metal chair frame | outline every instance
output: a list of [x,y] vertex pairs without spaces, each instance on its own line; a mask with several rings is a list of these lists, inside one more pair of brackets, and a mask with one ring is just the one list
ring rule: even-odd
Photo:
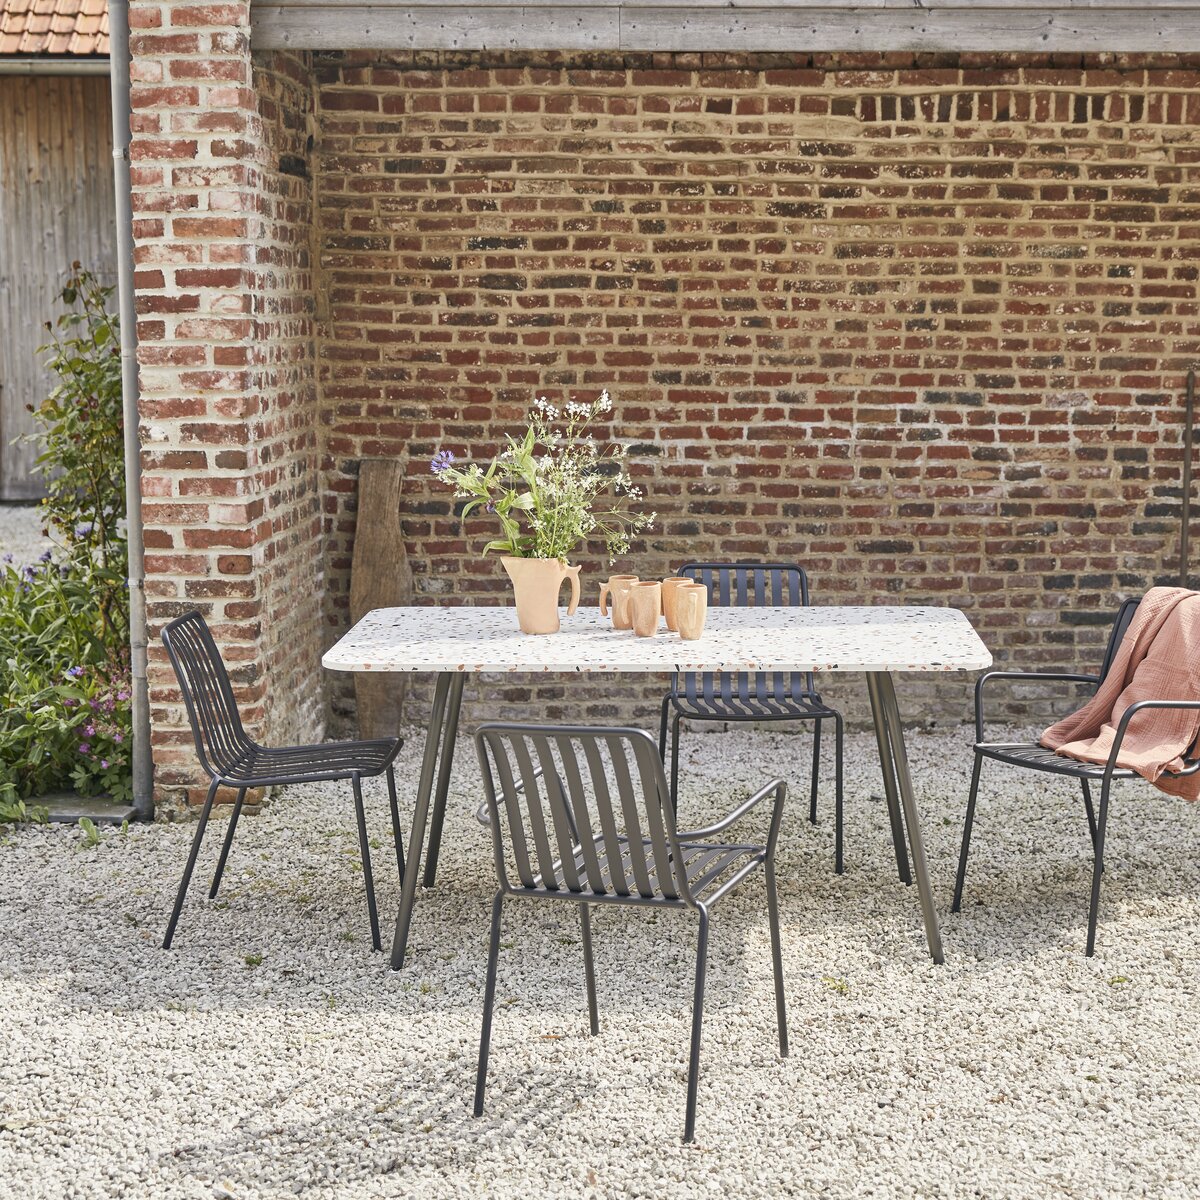
[[[483,1112],[497,976],[502,904],[508,898],[575,903],[579,907],[590,1032],[597,1035],[599,1026],[589,907],[594,904],[690,910],[699,917],[685,1121],[683,1142],[694,1138],[710,908],[760,866],[764,871],[770,932],[780,1055],[788,1056],[788,1042],[774,862],[787,785],[780,779],[770,781],[718,822],[693,831],[678,831],[663,764],[649,733],[622,727],[545,726],[491,723],[478,727],[475,738],[486,798],[477,815],[491,828],[499,887],[493,899],[483,1015],[474,1105],[475,1117]],[[773,793],[774,799],[767,839],[763,844],[710,843]],[[518,880],[509,878],[507,851],[511,852]],[[605,773],[604,749],[612,766],[612,779]],[[555,749],[564,770],[560,776],[554,760]]]
[[[979,678],[975,690],[975,756],[951,911],[960,911],[983,759],[987,758],[1035,771],[1079,779],[1093,848],[1093,869],[1086,948],[1088,958],[1094,954],[1111,784],[1115,780],[1140,778],[1135,771],[1116,765],[1128,725],[1139,712],[1155,709],[1200,709],[1200,701],[1147,700],[1131,705],[1122,716],[1108,759],[1104,764],[1091,764],[1063,757],[1037,744],[984,742],[984,689],[993,680],[1060,681],[1090,686],[1096,692],[1111,668],[1118,649],[1140,601],[1129,598],[1118,610],[1098,675],[1063,672],[990,671]],[[1100,801],[1098,815],[1093,805],[1090,782],[1100,780]],[[1170,777],[1177,778],[1200,772],[1200,759]]]
[[224,663],[203,615],[195,610],[171,621],[162,631],[162,639],[181,689],[200,765],[211,779],[162,946],[170,948],[218,788],[225,785],[238,791],[208,896],[216,898],[247,791],[252,788],[300,783],[349,779],[352,783],[373,950],[382,949],[361,786],[362,779],[386,774],[398,869],[403,878],[404,861],[393,763],[403,744],[400,738],[268,748],[259,745],[245,733]]
[[[668,723],[671,731],[671,796],[678,802],[678,770],[681,721],[745,722],[812,721],[814,725],[809,810],[809,821],[816,825],[822,726],[827,718],[835,722],[836,791],[835,796],[835,873],[843,873],[843,768],[844,722],[842,715],[822,702],[812,672],[740,673],[676,672],[661,707],[659,741],[660,757],[666,762]],[[706,585],[712,607],[749,607],[766,605],[808,607],[810,602],[807,575],[800,565],[784,563],[695,562],[685,563],[677,573]],[[704,712],[705,703],[714,711]]]

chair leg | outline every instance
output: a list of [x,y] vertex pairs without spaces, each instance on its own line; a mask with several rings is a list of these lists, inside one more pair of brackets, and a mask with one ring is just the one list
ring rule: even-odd
[[375,952],[381,951],[381,943],[368,840],[360,778],[355,774],[352,779],[361,858],[365,884],[372,940],[372,947]]
[[952,912],[959,912],[960,909],[971,836],[982,764],[983,756],[976,752],[966,814],[952,907]]
[[490,1037],[496,986],[503,892],[497,891],[493,903],[482,1024],[473,1114],[478,1118],[483,1113],[487,1071],[490,1046]]
[[775,873],[773,860],[768,860],[765,864],[765,876],[771,944],[777,1016],[778,1037],[781,1057],[787,1057],[789,1052],[779,919]]
[[692,1026],[690,1046],[685,1123],[683,1142],[688,1143],[694,1141],[695,1115],[698,1081],[707,957],[708,925],[708,912],[702,906],[698,909],[700,921],[697,950]]
[[247,789],[241,788],[238,793],[215,871],[209,894],[209,899],[216,899],[236,827],[242,808]]
[[584,958],[585,977],[588,1003],[590,1032],[593,1036],[599,1034],[598,1010],[589,907],[585,904],[580,904],[581,935]]
[[219,782],[214,779],[210,784],[193,839],[190,851],[163,942],[163,950],[170,949],[173,937],[196,861]]
[[835,769],[836,773],[835,792],[835,873],[840,875],[844,872],[843,851],[843,768],[844,744],[844,720],[838,713],[835,717]]
[[671,769],[670,791],[673,804],[678,811],[679,742],[681,721],[681,716],[677,713],[672,722]]
[[817,798],[819,779],[821,736],[823,721],[819,718],[814,721],[809,816],[810,823],[815,825],[817,821]]
[[1101,879],[1103,872],[1103,854],[1109,802],[1110,778],[1105,778],[1102,785],[1099,812],[1096,832],[1095,853],[1087,938],[1086,955],[1090,958],[1094,953],[1097,926]]
[[1089,785],[1087,778],[1081,778],[1081,782],[1085,809],[1088,821],[1090,836],[1094,852],[1097,838],[1097,825]]
[[670,701],[670,696],[664,697],[661,709],[659,735],[659,752],[660,760],[665,763],[666,759],[666,748],[668,724]]
[[403,849],[403,843],[395,778],[393,765],[389,765],[386,771],[393,834],[399,877],[403,880],[405,867]]

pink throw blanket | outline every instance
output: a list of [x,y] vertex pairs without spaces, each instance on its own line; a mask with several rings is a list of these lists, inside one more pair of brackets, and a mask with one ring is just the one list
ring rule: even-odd
[[[1039,744],[1065,756],[1089,763],[1105,764],[1108,760],[1120,721],[1129,706],[1141,700],[1200,700],[1200,593],[1181,588],[1157,587],[1150,590],[1139,605],[1105,679],[1096,693],[1081,709],[1046,729]],[[1180,779],[1165,777],[1163,772],[1177,772],[1199,753],[1200,711],[1152,709],[1137,713],[1128,726],[1117,764],[1133,770],[1165,792],[1192,800],[1200,799],[1200,773]]]

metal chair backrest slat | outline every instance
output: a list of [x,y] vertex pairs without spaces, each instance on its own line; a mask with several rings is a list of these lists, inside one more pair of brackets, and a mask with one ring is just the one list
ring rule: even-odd
[[[807,607],[809,603],[807,574],[801,566],[783,563],[743,563],[687,562],[676,573],[702,584],[708,589],[710,605],[716,607]],[[702,675],[685,674],[681,677],[682,689],[689,698],[700,694],[710,700],[718,688],[721,696],[727,703],[734,699],[764,701],[773,698],[781,702],[790,697],[816,695],[815,682],[811,671],[768,675],[760,673],[723,673],[718,681],[709,672]]]
[[198,611],[174,619],[163,629],[162,638],[177,678],[188,714],[198,757],[203,768],[212,776],[228,774],[254,746],[244,730],[224,663],[203,617]]
[[[497,871],[505,889],[629,898],[634,901],[671,900],[690,902],[665,775],[654,742],[642,730],[567,726],[528,726],[492,723],[481,726],[475,735],[492,832]],[[511,882],[510,862],[520,883]]]
[[1140,603],[1140,598],[1131,598],[1124,601],[1119,608],[1110,633],[1100,671],[1101,682],[1106,677],[1112,665],[1119,648]]

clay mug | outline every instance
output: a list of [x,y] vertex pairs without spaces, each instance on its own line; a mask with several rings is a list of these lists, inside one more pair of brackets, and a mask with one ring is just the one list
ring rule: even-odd
[[662,604],[668,630],[676,632],[678,628],[675,609],[676,605],[676,594],[678,589],[693,582],[692,580],[686,577],[669,577],[662,580]]
[[696,640],[700,638],[704,628],[708,598],[708,590],[704,585],[691,583],[679,589],[676,596],[676,616],[679,634],[682,640]]
[[629,593],[628,602],[634,632],[636,636],[643,637],[653,636],[657,631],[662,613],[662,593],[661,584],[657,581],[649,581],[635,583]]
[[609,608],[605,603],[611,596],[611,608],[612,624],[615,629],[628,629],[632,626],[628,606],[628,594],[631,587],[639,581],[639,576],[623,574],[612,576],[600,585],[599,611],[602,616],[609,616]]

